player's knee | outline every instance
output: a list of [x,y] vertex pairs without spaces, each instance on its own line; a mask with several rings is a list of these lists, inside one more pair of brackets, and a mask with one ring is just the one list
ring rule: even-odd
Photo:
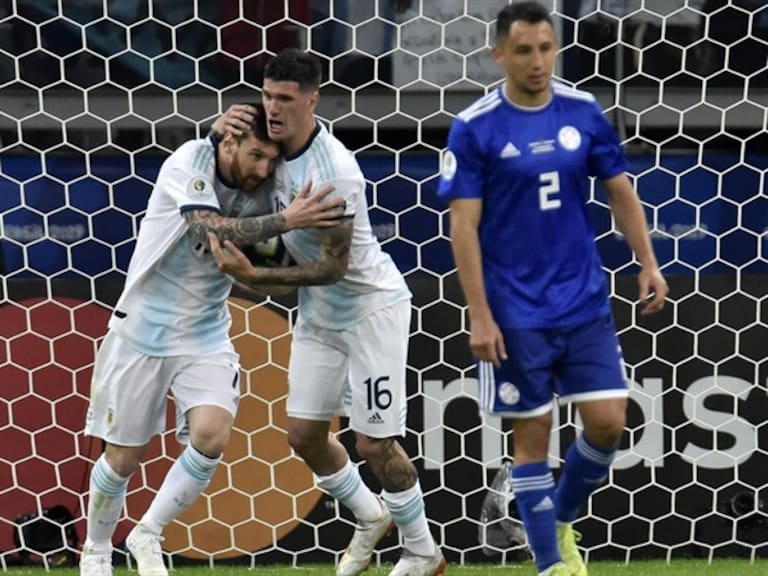
[[593,442],[599,446],[608,448],[618,444],[625,429],[626,418],[624,413],[616,413],[607,415],[599,421],[591,423],[589,426],[585,426],[585,432],[589,440]]
[[229,441],[230,435],[230,428],[227,426],[209,426],[205,426],[190,431],[190,436],[191,444],[200,452],[212,458],[218,458],[224,451]]
[[358,433],[356,440],[355,448],[357,453],[363,460],[370,461],[375,461],[380,458],[382,451],[383,443],[382,439],[372,438]]
[[105,450],[105,459],[112,470],[118,475],[124,478],[130,477],[138,468],[142,458],[144,450],[144,447],[127,447],[108,444]]
[[288,433],[288,442],[292,449],[301,457],[306,460],[316,454],[323,450],[327,442],[327,438],[323,436],[319,436],[311,431],[298,427],[294,426],[289,428]]

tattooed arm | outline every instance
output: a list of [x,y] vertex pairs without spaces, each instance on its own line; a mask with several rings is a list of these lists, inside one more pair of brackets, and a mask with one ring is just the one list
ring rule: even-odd
[[340,280],[346,272],[348,266],[353,226],[352,221],[348,221],[336,228],[320,231],[320,255],[318,260],[293,266],[276,268],[254,267],[231,241],[225,241],[223,246],[213,234],[209,236],[211,250],[221,270],[248,285],[256,287],[263,285],[301,286],[332,284]]
[[229,241],[238,245],[245,245],[259,242],[280,234],[290,229],[282,212],[257,217],[231,218],[224,217],[214,211],[208,210],[192,210],[185,213],[184,216],[190,228],[200,241],[207,244],[209,232],[215,234],[222,242]]
[[213,233],[223,242],[229,241],[237,245],[247,245],[262,241],[292,229],[305,228],[331,229],[338,226],[344,213],[344,209],[336,199],[326,197],[335,189],[332,185],[325,185],[317,193],[310,196],[312,182],[308,181],[288,206],[278,213],[255,217],[233,218],[224,217],[213,210],[198,209],[186,212],[184,216],[188,225],[202,243],[208,244],[208,233]]

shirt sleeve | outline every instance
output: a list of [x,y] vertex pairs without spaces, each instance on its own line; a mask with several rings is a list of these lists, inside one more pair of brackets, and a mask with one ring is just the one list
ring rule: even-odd
[[181,150],[171,156],[164,167],[162,177],[162,184],[168,196],[182,213],[199,209],[220,211],[220,203],[214,188],[213,181],[215,170],[215,150],[209,145],[205,145],[189,150]]
[[615,130],[605,116],[598,103],[594,102],[592,109],[592,122],[591,147],[589,153],[589,175],[602,180],[611,178],[627,171],[628,167],[625,155]]
[[458,118],[453,122],[448,139],[448,145],[442,159],[441,174],[438,192],[438,196],[448,199],[461,198],[482,198],[485,184],[485,171],[481,147],[469,126],[464,120]]
[[325,198],[334,199],[338,199],[338,204],[344,205],[344,214],[339,218],[344,219],[350,219],[355,216],[356,210],[361,194],[364,194],[364,180],[361,178],[347,177],[349,178],[339,178],[329,181],[323,182],[313,187],[312,195],[328,184],[334,185],[334,190]]

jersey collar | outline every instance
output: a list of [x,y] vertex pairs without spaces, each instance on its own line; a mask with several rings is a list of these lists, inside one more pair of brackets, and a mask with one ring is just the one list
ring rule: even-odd
[[315,123],[315,127],[307,141],[299,150],[292,154],[286,154],[283,158],[287,161],[294,160],[301,156],[311,145],[316,137],[321,131],[321,127],[320,123],[316,119]]
[[543,104],[539,106],[524,106],[516,103],[509,98],[505,89],[506,83],[502,83],[498,89],[503,100],[514,108],[523,112],[533,113],[538,112],[543,110],[551,104],[553,100],[553,92],[550,86],[550,92],[549,99]]

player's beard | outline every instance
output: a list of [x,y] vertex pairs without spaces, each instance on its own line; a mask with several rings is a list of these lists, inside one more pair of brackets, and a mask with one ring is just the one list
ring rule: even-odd
[[233,159],[231,170],[234,184],[243,192],[252,192],[256,190],[263,180],[258,177],[245,177],[241,168],[238,155],[235,155]]

